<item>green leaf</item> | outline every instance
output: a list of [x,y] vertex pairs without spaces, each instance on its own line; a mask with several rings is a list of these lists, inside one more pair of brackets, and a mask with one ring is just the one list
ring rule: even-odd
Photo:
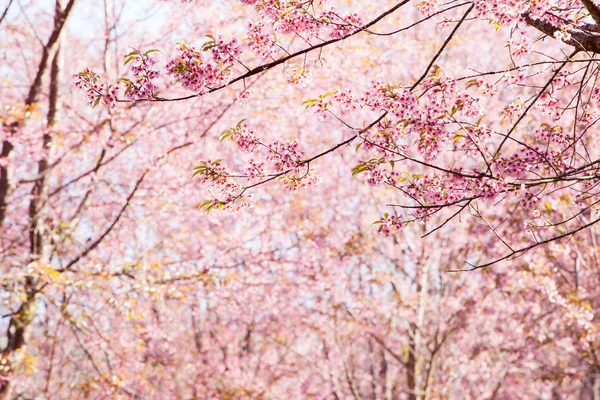
[[460,130],[456,132],[454,137],[453,139],[455,142],[463,138],[467,137],[466,133],[464,131]]
[[234,131],[230,129],[226,129],[228,130],[224,130],[220,136],[220,141],[222,141],[231,136],[234,134]]
[[335,94],[336,93],[338,92],[336,91],[332,91],[325,93],[319,96],[320,101],[321,100],[325,98]]
[[212,200],[207,200],[200,204],[199,208],[201,209],[207,207],[212,204],[213,204],[214,200],[210,199]]
[[354,176],[367,170],[368,170],[369,166],[365,163],[364,162],[359,164],[352,169],[352,176]]
[[477,80],[476,79],[472,79],[468,81],[466,87],[467,89],[473,86],[477,86],[478,84]]
[[304,106],[306,106],[306,109],[311,108],[309,107],[313,106],[318,103],[318,100],[316,99],[307,99],[309,100],[305,100],[302,104]]

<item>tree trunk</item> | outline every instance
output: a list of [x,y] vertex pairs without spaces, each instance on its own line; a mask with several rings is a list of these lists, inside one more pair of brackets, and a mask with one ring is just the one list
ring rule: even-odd
[[[46,264],[50,263],[51,253],[51,242],[47,224],[48,176],[52,146],[52,132],[57,122],[60,108],[59,90],[61,75],[61,69],[60,38],[67,18],[76,0],[70,0],[63,10],[60,0],[56,0],[54,29],[43,51],[37,73],[28,93],[25,103],[25,107],[34,107],[40,95],[42,84],[42,79],[50,61],[50,78],[47,121],[47,128],[42,137],[41,143],[43,155],[38,164],[38,174],[32,190],[32,196],[29,208],[30,224],[29,228],[30,250],[30,260]],[[10,355],[25,346],[26,340],[26,329],[33,318],[32,312],[35,302],[35,298],[40,289],[39,284],[33,277],[28,276],[25,280],[25,290],[26,298],[10,320],[7,335],[7,347],[2,351],[3,375],[11,373]],[[10,172],[8,166],[5,162],[0,169],[0,228],[6,215],[6,207],[10,185]],[[11,386],[9,381],[5,379],[0,382],[0,400],[6,399],[10,396]],[[13,147],[9,140],[3,142],[1,157],[7,159]],[[20,121],[10,126],[14,134],[25,121]]]
[[600,372],[597,370],[593,370],[588,376],[587,381],[583,385],[579,392],[578,400],[600,400]]
[[42,137],[42,148],[43,156],[38,163],[38,178],[34,184],[32,191],[32,198],[29,209],[30,225],[30,250],[32,261],[38,261],[42,263],[49,263],[51,251],[50,244],[50,239],[46,222],[47,217],[46,213],[48,198],[48,168],[52,150],[52,132],[57,122],[59,108],[59,86],[61,66],[60,48],[58,47],[52,62],[50,74],[49,107],[48,109],[47,130]]

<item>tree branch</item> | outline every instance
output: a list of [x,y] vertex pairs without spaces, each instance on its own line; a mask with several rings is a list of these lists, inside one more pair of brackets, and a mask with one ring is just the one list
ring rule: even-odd
[[[251,77],[273,68],[297,57],[347,39],[363,31],[368,31],[368,29],[409,2],[411,0],[405,0],[400,2],[371,21],[349,34],[340,38],[331,39],[310,47],[263,65],[256,67],[241,75],[233,79],[222,86],[210,89],[207,94],[220,90],[233,84]],[[135,100],[135,102],[142,101],[152,101],[165,102],[186,100],[202,96],[198,94],[191,95],[175,98],[167,98],[155,97],[151,99],[145,99]],[[126,100],[117,100],[121,102],[130,102]]]
[[[586,51],[594,53],[600,53],[600,36],[596,34],[573,29],[567,29],[572,38],[562,41],[565,43],[572,46],[577,50],[582,51]],[[526,22],[531,26],[537,29],[541,32],[553,38],[555,33],[561,30],[560,28],[555,26],[548,22],[532,18],[529,13],[523,15]]]
[[596,5],[594,4],[593,0],[581,0],[582,3],[589,12],[591,16],[598,25],[600,25],[600,8]]
[[465,272],[472,271],[483,268],[491,266],[497,263],[510,258],[522,255],[534,248],[549,243],[568,237],[575,235],[575,234],[592,226],[599,222],[600,222],[600,218],[593,220],[587,224],[581,226],[576,229],[567,232],[533,244],[511,252],[504,256],[487,263],[478,265],[472,265],[472,268],[468,269],[452,270],[448,270],[448,272]]
[[2,23],[8,13],[9,10],[14,0],[10,0],[4,11],[0,17],[0,24]]

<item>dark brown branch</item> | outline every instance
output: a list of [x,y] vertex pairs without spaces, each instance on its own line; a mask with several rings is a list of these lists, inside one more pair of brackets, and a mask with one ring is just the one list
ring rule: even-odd
[[429,64],[422,75],[411,87],[411,91],[415,89],[422,81],[427,75],[430,69],[431,69],[435,62],[443,52],[450,42],[456,33],[471,11],[475,5],[472,4],[455,27],[442,45],[438,51],[431,60]]
[[1,24],[7,15],[10,8],[14,0],[10,0],[4,11],[0,17],[0,24]]
[[[571,36],[571,38],[563,41],[563,42],[574,47],[577,51],[586,51],[594,53],[600,53],[600,36],[594,33],[573,29],[567,29]],[[561,29],[553,25],[548,22],[537,19],[533,19],[527,12],[524,16],[526,22],[543,33],[554,38],[554,34]]]
[[593,0],[581,0],[582,3],[588,11],[596,23],[600,25],[600,7],[599,7],[595,4]]

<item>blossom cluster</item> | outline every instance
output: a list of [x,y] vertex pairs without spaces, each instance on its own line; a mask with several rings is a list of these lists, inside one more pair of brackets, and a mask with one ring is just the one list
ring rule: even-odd
[[161,75],[155,68],[156,61],[149,55],[159,50],[152,49],[144,52],[135,49],[125,56],[125,64],[131,63],[131,72],[133,75],[133,79],[125,78],[121,78],[120,81],[125,84],[125,98],[129,100],[135,100],[150,99],[154,97],[158,89],[157,85],[153,82]]
[[[199,175],[201,183],[215,189],[223,196],[223,200],[214,200],[203,203],[202,207],[209,209],[216,208],[233,208],[235,203],[244,197],[245,187],[238,183],[239,179],[258,183],[263,179],[279,178],[286,188],[291,191],[316,185],[321,182],[321,177],[310,167],[310,163],[303,159],[304,153],[299,147],[299,141],[295,139],[285,141],[281,140],[275,140],[269,143],[263,143],[252,128],[242,119],[235,127],[225,130],[221,135],[221,141],[230,138],[241,151],[249,153],[257,157],[249,160],[244,169],[244,175],[233,175],[221,164],[221,160],[211,161],[202,161],[194,170],[194,176]],[[266,166],[272,169],[271,174],[265,171]],[[234,208],[244,207],[249,203],[244,203]]]
[[113,108],[117,101],[117,94],[119,87],[117,86],[107,86],[100,81],[99,75],[87,68],[83,72],[73,75],[74,82],[76,87],[84,92],[89,106],[94,107],[100,104],[104,105],[108,108]]
[[250,50],[263,59],[271,58],[277,54],[278,49],[272,36],[264,32],[264,23],[260,22],[255,23],[250,21],[248,24],[247,33],[248,45]]
[[226,43],[220,38],[208,37],[211,39],[204,44],[201,50],[199,51],[182,43],[178,43],[181,54],[176,58],[172,59],[168,62],[166,67],[168,75],[179,81],[185,89],[201,94],[207,93],[211,89],[224,85],[227,81],[231,74],[231,69],[241,51],[236,39]]
[[[353,169],[353,175],[361,174],[368,185],[386,185],[394,187],[414,201],[418,206],[411,207],[411,215],[417,220],[425,220],[445,207],[461,205],[472,199],[488,199],[496,201],[513,192],[523,208],[535,212],[539,200],[529,189],[521,190],[521,181],[553,173],[562,174],[570,172],[569,161],[573,154],[571,137],[559,126],[544,123],[530,133],[527,140],[535,143],[508,150],[502,154],[493,154],[497,145],[496,132],[480,122],[485,112],[481,99],[494,95],[493,87],[480,78],[469,81],[464,90],[437,65],[420,83],[421,95],[414,94],[413,88],[376,81],[360,95],[355,95],[349,88],[337,89],[305,102],[306,108],[312,108],[321,120],[338,110],[355,111],[366,109],[383,116],[375,125],[366,130],[357,132],[362,141],[359,146],[362,152],[376,156],[361,162]],[[535,107],[548,115],[558,109],[553,90],[569,85],[569,72],[561,72],[555,76],[557,87],[540,95]],[[502,116],[509,121],[516,121],[529,105],[518,98],[504,109]],[[433,173],[421,174],[395,171],[395,164],[403,160],[410,160],[421,166],[434,169]],[[459,153],[467,157],[460,168],[445,166],[448,153],[455,159]]]
[[[339,39],[346,37],[360,30],[363,24],[361,17],[355,13],[341,15],[332,7],[320,12],[314,9],[312,2],[298,2],[293,0],[275,1],[266,2],[253,0],[242,0],[243,3],[254,6],[258,12],[261,21],[249,23],[247,35],[250,49],[261,58],[265,59],[273,57],[278,53],[278,48],[275,34],[286,34],[300,35],[306,40],[312,37]],[[268,25],[271,31],[265,30]]]
[[359,30],[363,23],[359,15],[355,13],[345,16],[341,16],[336,13],[335,10],[330,10],[321,14],[321,18],[325,21],[329,22],[326,26],[329,32],[329,36],[337,39],[345,37]]
[[402,228],[406,223],[401,216],[396,215],[392,215],[385,213],[382,218],[374,223],[379,226],[378,231],[382,234],[386,236],[390,236],[394,233]]
[[304,153],[299,147],[299,143],[298,139],[293,139],[285,141],[281,140],[276,140],[269,143],[263,143],[257,136],[255,131],[243,120],[234,128],[225,130],[221,136],[221,140],[229,138],[237,145],[240,150],[253,154],[261,160],[251,159],[246,168],[246,178],[251,179],[264,178],[266,174],[264,169],[267,162],[275,174],[280,174],[283,182],[288,189],[294,191],[305,187],[312,186],[319,183],[321,178],[303,161]]
[[222,160],[206,160],[198,163],[198,166],[194,168],[194,172],[193,176],[197,176],[202,184],[207,185],[216,190],[221,194],[222,198],[208,200],[198,206],[209,211],[212,209],[238,209],[249,206],[247,202],[241,201],[234,205],[235,202],[243,196],[239,193],[242,187],[231,178],[232,174],[226,167],[222,165]]
[[[319,11],[314,9],[309,2],[303,3],[289,0],[274,2],[267,2],[244,0],[243,3],[254,6],[258,12],[259,18],[248,23],[245,44],[241,45],[236,38],[227,41],[207,34],[209,40],[202,44],[200,49],[178,42],[179,54],[167,62],[164,75],[172,78],[184,88],[201,95],[226,85],[231,79],[232,72],[236,63],[242,65],[239,60],[243,50],[248,49],[263,59],[277,58],[283,48],[278,42],[275,34],[301,34],[307,43],[311,37],[341,39],[358,31],[363,24],[360,16],[356,12],[345,15],[339,13],[333,8]],[[125,64],[132,63],[131,76],[119,79],[125,86],[125,99],[130,101],[154,99],[159,88],[155,81],[161,73],[155,66],[156,62],[149,54],[159,50],[152,49],[145,52],[134,50],[125,56]],[[94,105],[101,103],[109,108],[115,105],[117,88],[112,86],[105,95],[103,85],[99,83],[86,94]],[[306,86],[311,72],[305,67],[297,67],[288,77],[288,82],[293,85]]]

